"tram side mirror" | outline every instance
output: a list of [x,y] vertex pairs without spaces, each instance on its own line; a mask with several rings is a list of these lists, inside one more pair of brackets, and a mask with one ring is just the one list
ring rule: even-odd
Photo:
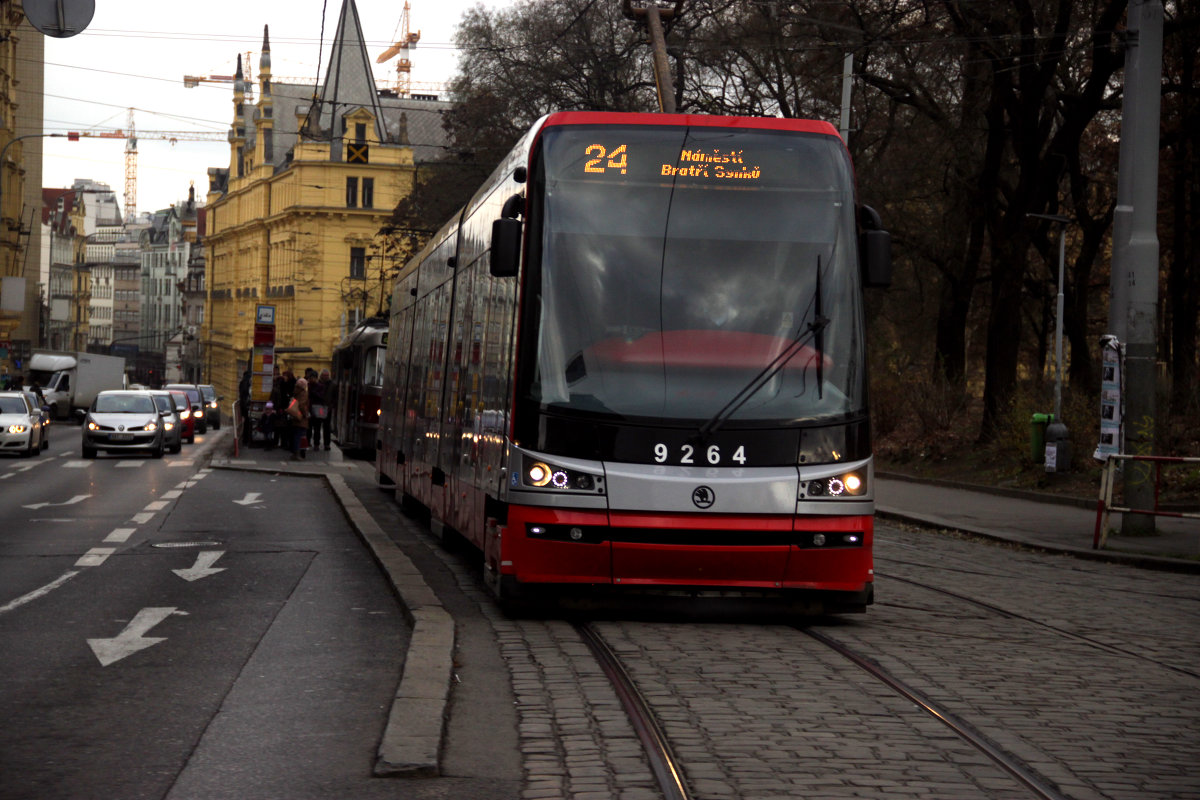
[[864,288],[888,288],[892,281],[892,268],[890,246],[890,233],[882,228],[882,222],[878,213],[869,206],[864,205],[859,207],[859,221],[860,225],[859,246],[860,269]]
[[490,274],[495,277],[512,277],[518,275],[521,248],[522,224],[519,219],[501,218],[493,221],[491,245]]

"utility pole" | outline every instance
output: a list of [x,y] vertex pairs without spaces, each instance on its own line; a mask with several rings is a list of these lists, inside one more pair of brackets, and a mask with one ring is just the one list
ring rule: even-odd
[[[1127,292],[1123,309],[1117,307],[1116,314],[1124,316],[1126,353],[1125,366],[1125,452],[1134,455],[1153,455],[1156,421],[1155,401],[1157,348],[1156,335],[1159,267],[1159,246],[1156,230],[1161,97],[1163,6],[1161,0],[1134,0],[1129,7],[1131,34],[1125,63],[1137,65],[1131,77],[1127,71],[1123,100],[1122,138],[1118,184],[1118,202],[1127,183],[1130,204],[1127,241],[1117,240],[1119,233],[1114,226],[1114,252],[1123,254],[1123,261],[1114,257],[1113,284],[1122,283]],[[1125,497],[1130,508],[1152,509],[1155,504],[1153,473],[1150,463],[1133,461],[1125,468]],[[1155,533],[1155,518],[1148,514],[1123,514],[1122,533],[1126,535],[1147,535]],[[1126,135],[1130,140],[1126,150]]]
[[653,53],[653,65],[660,111],[664,113],[676,113],[674,84],[668,63],[663,22],[673,20],[681,11],[683,0],[676,0],[673,8],[659,6],[655,0],[645,7],[632,8],[632,0],[623,0],[623,12],[625,16],[645,25],[648,30]]

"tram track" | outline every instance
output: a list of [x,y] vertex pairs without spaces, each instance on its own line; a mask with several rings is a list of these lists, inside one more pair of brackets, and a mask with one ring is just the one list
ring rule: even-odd
[[1047,630],[1065,638],[1111,654],[1143,661],[1164,669],[1193,678],[1200,679],[1200,672],[1161,661],[1130,649],[1103,642],[1001,607],[964,594],[923,582],[886,573],[877,573],[877,577],[904,583],[909,585],[963,602],[1007,619],[1015,620]]
[[935,703],[923,694],[902,681],[874,661],[860,654],[826,634],[807,627],[794,626],[801,632],[836,652],[941,722],[961,739],[989,758],[995,764],[1027,789],[1036,797],[1046,800],[1069,800],[1048,781],[1027,768],[1019,760],[994,744],[980,731]]
[[[1030,769],[1018,758],[997,745],[979,730],[888,671],[877,662],[857,652],[828,634],[800,624],[790,626],[857,666],[894,692],[943,724],[961,740],[985,756],[998,768],[1039,800],[1070,800],[1049,781]],[[619,657],[590,623],[575,623],[573,627],[591,652],[609,680],[642,744],[659,788],[666,800],[688,800],[692,798],[684,773],[684,766],[676,756],[652,709]]]
[[666,800],[691,800],[692,796],[688,789],[680,764],[655,716],[630,675],[617,656],[593,627],[585,623],[576,623],[574,628],[591,651],[613,687],[643,747],[658,785]]

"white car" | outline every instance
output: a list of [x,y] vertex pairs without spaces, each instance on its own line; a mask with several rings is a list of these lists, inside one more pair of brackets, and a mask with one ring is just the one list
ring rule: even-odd
[[87,413],[79,412],[82,417],[82,454],[84,458],[94,458],[100,449],[111,453],[144,451],[156,458],[162,458],[164,451],[164,423],[150,391],[111,390],[98,393]]
[[17,452],[24,457],[36,455],[43,450],[44,428],[41,424],[41,410],[30,403],[23,391],[0,392],[0,450]]

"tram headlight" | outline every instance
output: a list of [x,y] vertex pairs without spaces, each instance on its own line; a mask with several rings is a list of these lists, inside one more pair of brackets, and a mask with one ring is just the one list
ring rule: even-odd
[[867,480],[857,472],[848,472],[842,474],[821,478],[814,479],[807,481],[805,489],[805,496],[810,499],[815,498],[832,498],[861,497],[867,493]]
[[567,491],[596,491],[599,485],[599,480],[590,474],[527,458],[524,465],[523,482],[525,486]]
[[550,466],[542,462],[535,462],[527,468],[526,473],[527,483],[534,486],[544,486],[549,483],[553,472]]

